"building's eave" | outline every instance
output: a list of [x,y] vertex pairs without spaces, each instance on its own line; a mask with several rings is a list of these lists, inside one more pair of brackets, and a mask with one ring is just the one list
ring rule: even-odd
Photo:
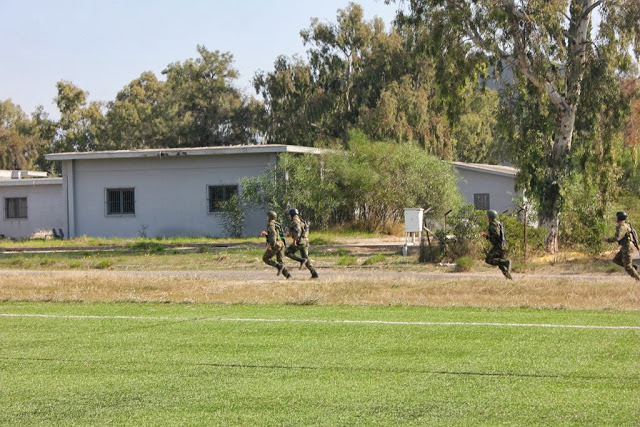
[[35,179],[14,179],[0,180],[0,187],[28,186],[56,185],[62,185],[63,181],[63,178],[37,178]]
[[451,164],[460,169],[482,172],[496,175],[508,177],[516,177],[518,173],[518,169],[508,166],[495,165],[483,164],[472,163],[456,162],[451,162]]
[[104,159],[127,158],[159,157],[178,156],[206,156],[223,155],[246,154],[261,154],[280,153],[321,154],[329,151],[323,149],[308,147],[285,145],[244,145],[240,146],[203,147],[193,148],[148,149],[134,150],[101,151],[87,152],[74,152],[47,154],[45,158],[51,161],[86,159]]

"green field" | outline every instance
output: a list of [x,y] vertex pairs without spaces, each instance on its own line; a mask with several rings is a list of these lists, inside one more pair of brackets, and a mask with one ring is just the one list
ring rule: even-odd
[[636,312],[536,310],[447,309],[392,307],[260,306],[241,305],[2,303],[0,307],[0,425],[490,425],[502,424],[519,425],[637,425],[640,420],[640,315]]

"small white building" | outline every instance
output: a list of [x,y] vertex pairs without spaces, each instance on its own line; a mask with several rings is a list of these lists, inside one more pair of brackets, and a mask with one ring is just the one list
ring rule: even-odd
[[0,196],[2,204],[3,214],[0,226],[0,234],[7,238],[17,239],[31,237],[36,231],[43,230],[49,232],[53,229],[60,230],[65,226],[63,188],[63,178],[46,178],[47,174],[43,172],[23,171],[0,171]]
[[455,162],[451,162],[461,177],[458,186],[467,203],[472,204],[477,210],[487,210],[491,209],[501,212],[516,207],[515,198],[522,196],[522,192],[516,192],[515,187],[515,182],[518,171],[517,169],[509,166],[504,166],[481,164]]
[[[134,237],[145,235],[149,237],[180,236],[225,236],[223,228],[218,203],[242,192],[240,178],[261,175],[269,166],[275,164],[281,153],[306,153],[321,154],[323,150],[313,148],[282,145],[254,145],[248,146],[134,150],[51,154],[45,157],[49,160],[62,162],[62,180],[64,227],[67,236]],[[245,213],[244,235],[258,234],[265,226],[265,211],[252,210]]]

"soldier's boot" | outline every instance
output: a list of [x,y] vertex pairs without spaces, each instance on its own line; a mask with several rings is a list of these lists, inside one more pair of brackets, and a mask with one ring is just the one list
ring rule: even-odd
[[[277,276],[278,276],[282,273],[283,273],[284,268],[284,264],[280,263],[278,263],[277,266]],[[286,273],[285,276],[286,278]]]
[[511,264],[510,260],[506,260],[504,264],[500,266],[500,269],[505,277],[510,280],[512,280],[513,279],[511,273],[510,275],[510,270]]
[[286,279],[290,279],[292,277],[289,271],[285,268],[283,271],[283,274]]
[[317,272],[314,268],[314,270],[312,270],[311,275],[311,279],[317,279],[319,277]]

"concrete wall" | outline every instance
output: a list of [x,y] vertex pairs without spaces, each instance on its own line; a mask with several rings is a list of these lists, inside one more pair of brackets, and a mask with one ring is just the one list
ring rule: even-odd
[[[24,180],[13,180],[6,182],[0,181],[0,195],[2,206],[2,220],[0,224],[0,233],[10,238],[27,238],[39,230],[50,230],[54,228],[65,228],[65,207],[63,195],[62,179],[26,179]],[[5,198],[23,198],[27,197],[27,219],[5,218]]]
[[493,174],[482,171],[476,171],[467,169],[457,168],[458,172],[461,177],[458,186],[467,203],[474,204],[474,194],[479,193],[488,193],[490,196],[490,208],[499,212],[509,209],[515,206],[513,198],[518,196],[515,190],[515,177]]
[[[261,175],[270,163],[277,161],[274,153],[255,154],[204,156],[178,156],[111,159],[79,159],[63,161],[64,191],[69,208],[67,230],[70,237],[83,235],[107,237],[138,237],[144,228],[147,237],[172,236],[224,236],[220,215],[208,213],[208,185],[238,185],[241,177]],[[135,215],[106,215],[106,189],[135,188]],[[255,235],[265,228],[265,212],[248,211],[246,216],[244,235]]]

